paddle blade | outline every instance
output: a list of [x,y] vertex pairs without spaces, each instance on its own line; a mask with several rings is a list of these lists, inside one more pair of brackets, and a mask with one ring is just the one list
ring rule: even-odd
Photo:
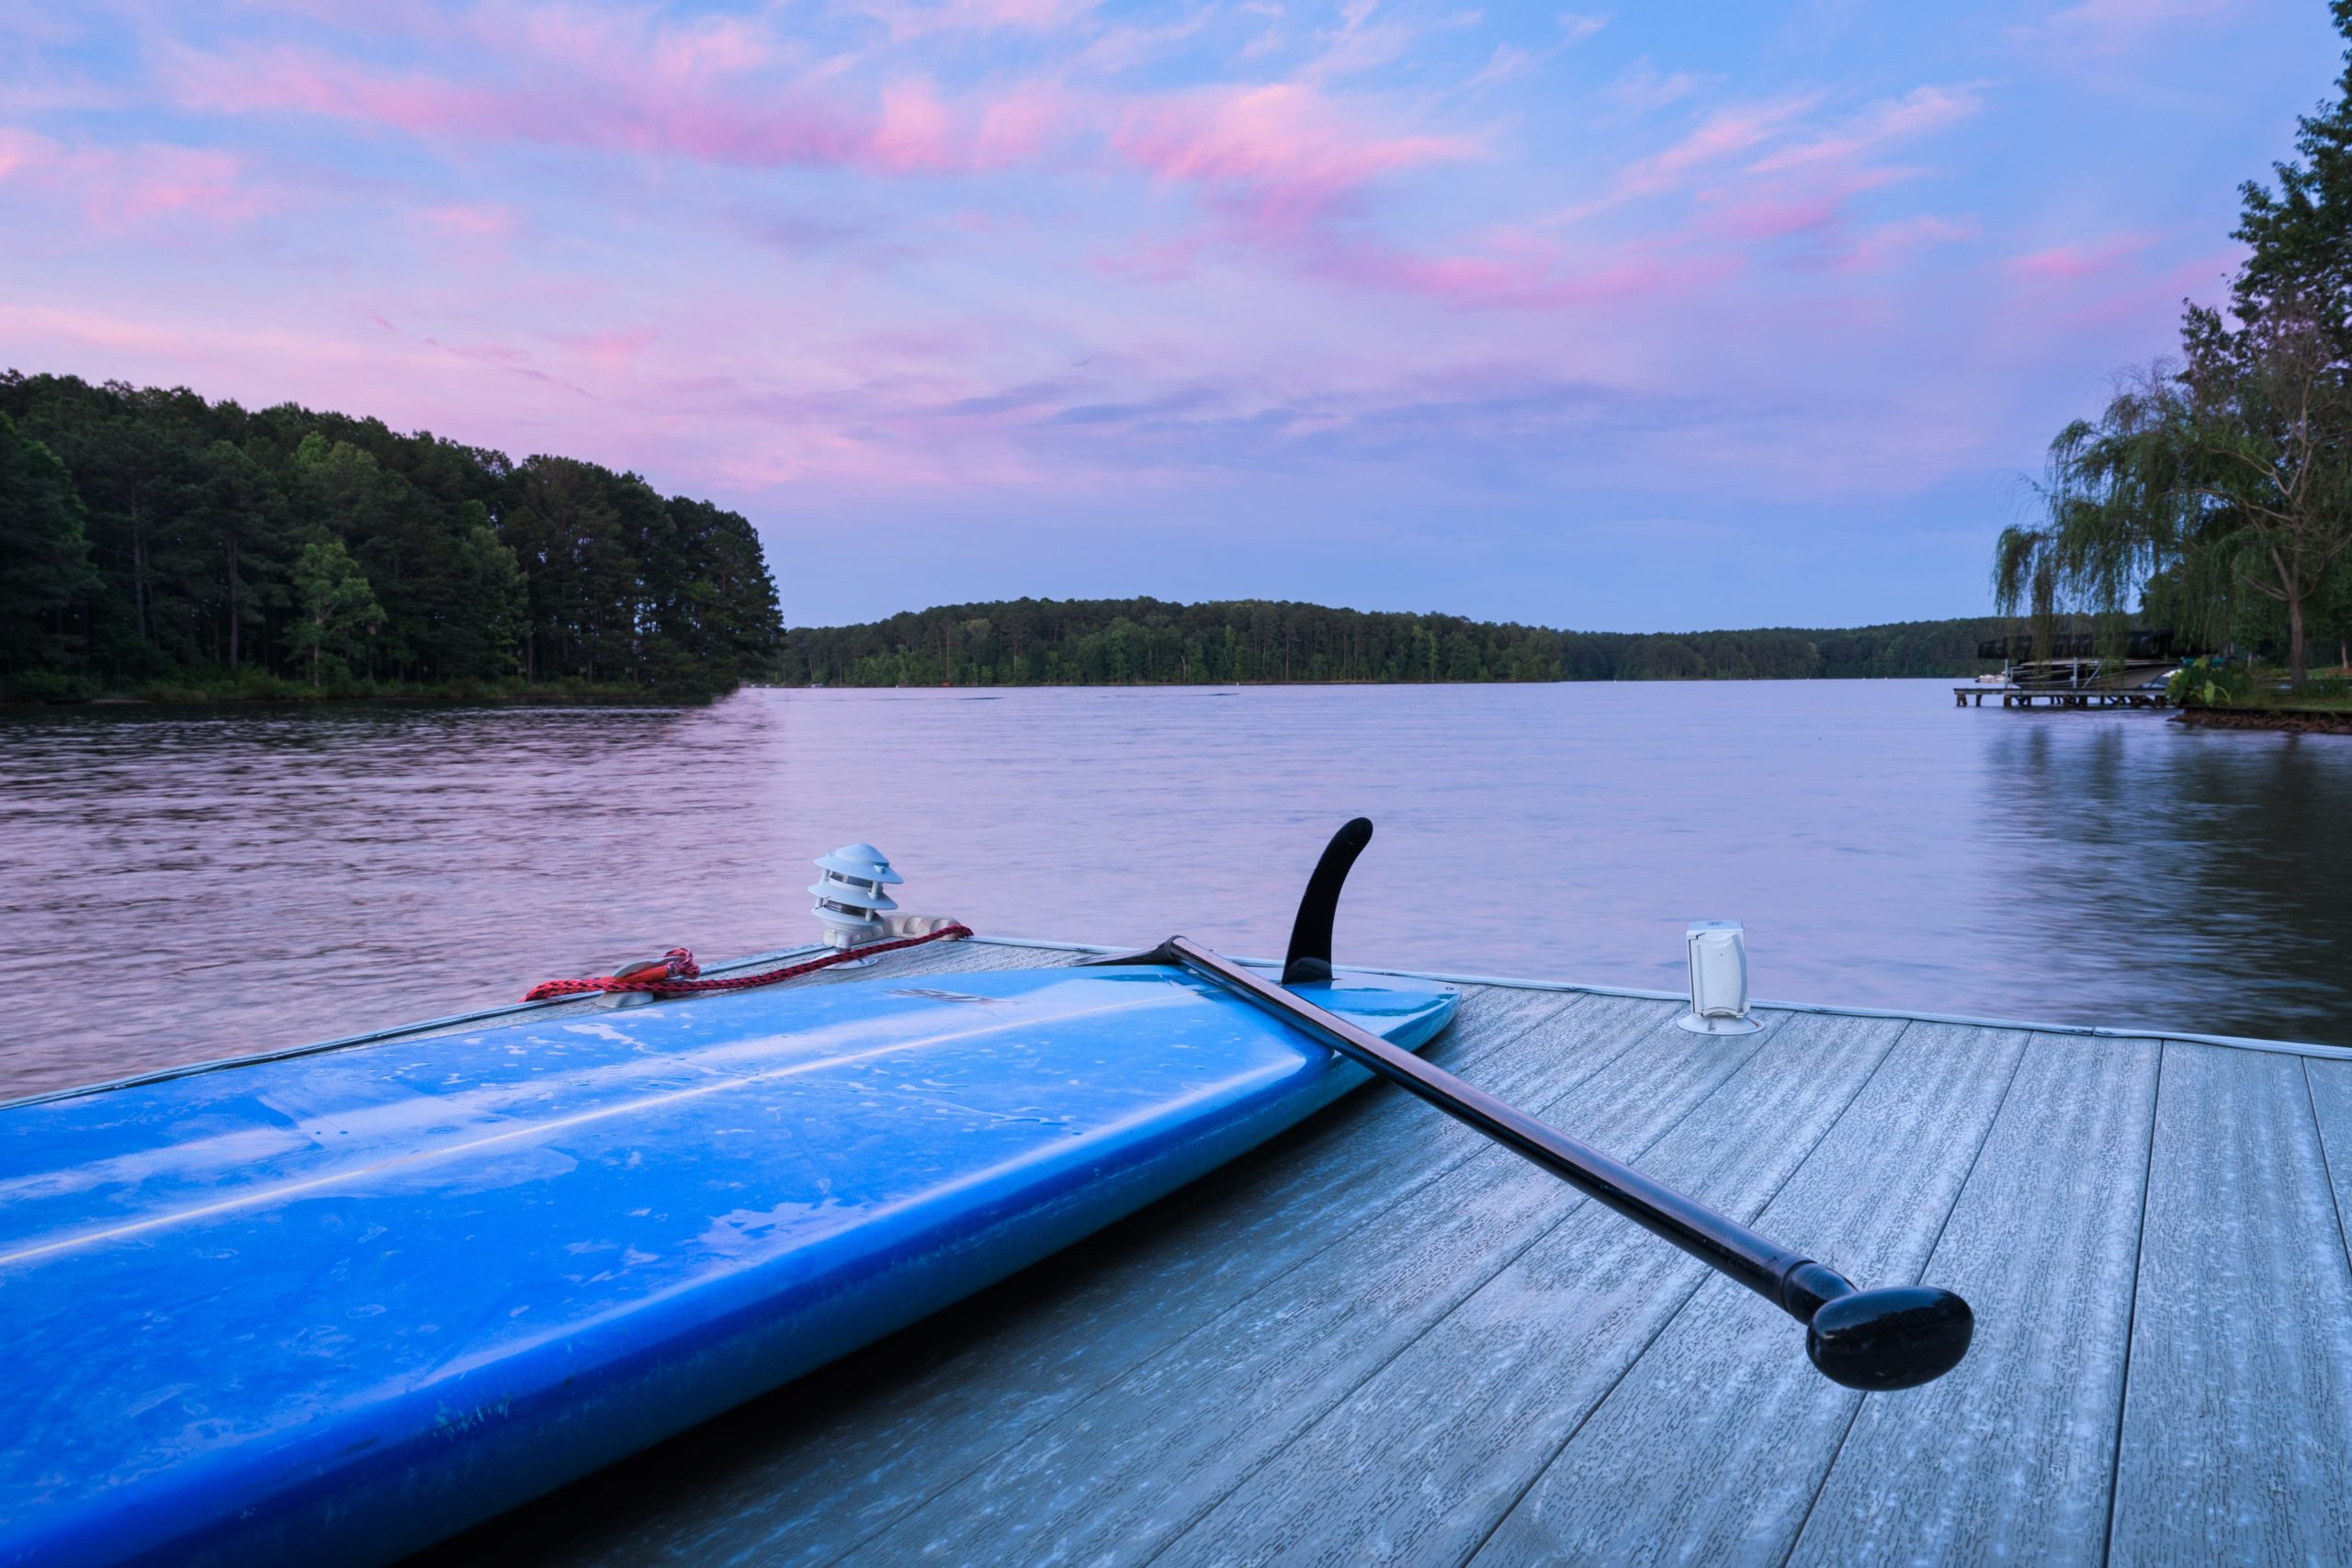
[[1806,1350],[1815,1367],[1833,1381],[1863,1391],[1890,1391],[1925,1384],[1951,1370],[1965,1356],[1973,1337],[1973,1317],[1967,1302],[1952,1292],[1928,1286],[1903,1286],[1863,1291],[1828,1301],[1814,1314],[1808,1328]]

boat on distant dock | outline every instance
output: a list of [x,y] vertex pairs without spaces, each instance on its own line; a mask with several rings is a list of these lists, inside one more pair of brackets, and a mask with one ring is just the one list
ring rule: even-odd
[[2105,647],[2094,634],[2058,634],[2040,649],[2030,634],[1990,639],[1979,643],[1978,658],[2003,660],[2004,668],[1954,687],[1957,706],[1982,705],[1984,695],[1998,693],[2004,706],[2098,708],[2119,707],[2165,707],[2169,704],[2168,684],[2185,659],[2199,651],[2168,629],[2135,630],[2116,646]]

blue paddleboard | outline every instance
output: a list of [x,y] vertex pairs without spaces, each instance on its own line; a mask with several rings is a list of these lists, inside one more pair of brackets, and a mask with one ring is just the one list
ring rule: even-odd
[[[1193,1179],[1365,1080],[1367,1074],[1245,1002],[1171,967],[1130,967],[916,977],[754,991],[248,1064],[0,1108],[0,1564],[159,1561],[234,1564],[389,1562],[691,1426],[967,1295]],[[1418,1049],[1452,1017],[1450,987],[1350,977],[1300,993],[1399,1044]]]

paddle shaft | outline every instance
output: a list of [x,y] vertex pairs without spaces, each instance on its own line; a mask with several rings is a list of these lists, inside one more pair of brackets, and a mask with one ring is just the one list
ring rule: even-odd
[[1175,937],[1162,950],[1183,965],[1292,1023],[1318,1041],[1528,1159],[1806,1323],[1825,1303],[1854,1290],[1838,1275],[1510,1105],[1479,1089],[1183,937]]

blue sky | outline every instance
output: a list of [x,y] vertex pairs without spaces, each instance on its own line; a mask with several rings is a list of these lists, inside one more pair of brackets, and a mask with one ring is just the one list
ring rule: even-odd
[[804,0],[774,6],[0,4],[0,363],[347,410],[507,450],[585,456],[741,508],[760,524],[794,623],[1016,594],[1282,597],[1617,629],[1849,623],[1982,611],[1992,536],[2024,513],[2043,444],[2125,367],[2169,346],[2182,298],[2222,298],[2239,183],[2290,152],[2294,117],[2330,95],[2342,51],[2320,0],[2091,0],[2079,4],[1558,6],[1274,0]]

